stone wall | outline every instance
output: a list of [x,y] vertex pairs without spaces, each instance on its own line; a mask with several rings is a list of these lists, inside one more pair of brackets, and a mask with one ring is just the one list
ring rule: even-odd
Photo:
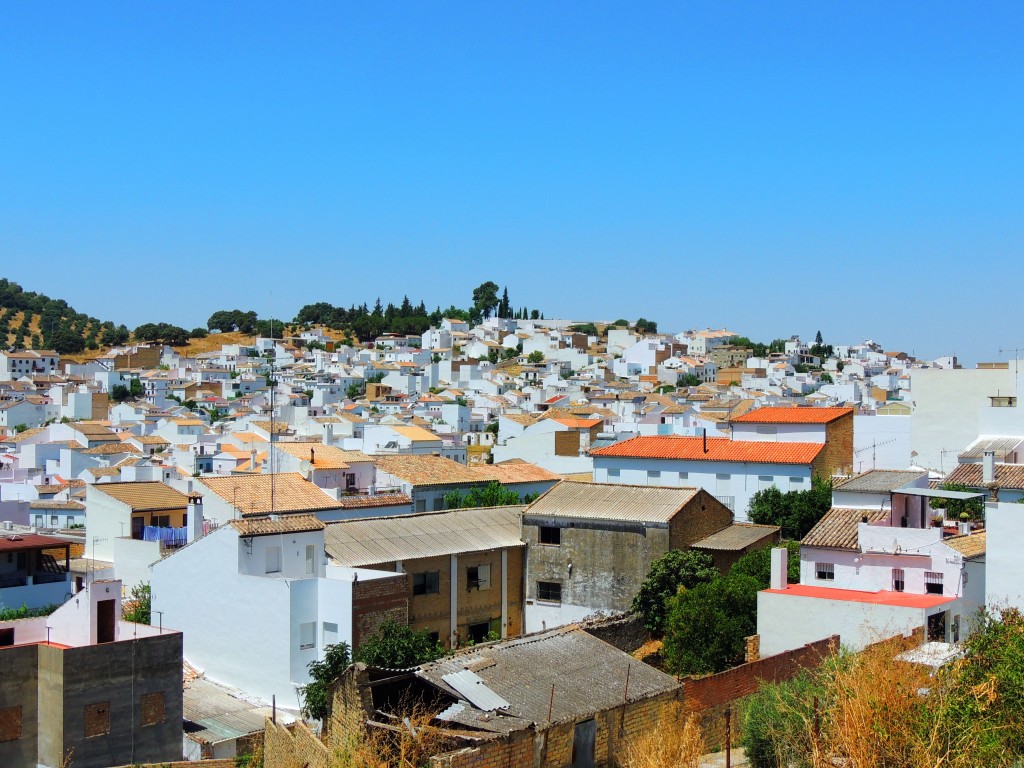
[[733,521],[733,512],[704,489],[700,489],[697,493],[670,522],[670,531],[669,540],[671,549],[687,549],[694,543],[731,525]]
[[643,645],[648,639],[648,633],[643,624],[642,616],[630,613],[625,615],[592,619],[584,622],[580,625],[583,630],[624,652],[631,654]]
[[[264,739],[264,768],[329,768],[329,753],[327,748],[303,723],[296,723],[288,727],[273,723],[268,717]],[[205,767],[206,763],[199,763]]]

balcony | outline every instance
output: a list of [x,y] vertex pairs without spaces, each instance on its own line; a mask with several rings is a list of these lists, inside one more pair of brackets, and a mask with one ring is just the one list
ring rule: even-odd
[[731,495],[716,495],[713,497],[726,506],[729,510],[735,512],[735,497]]

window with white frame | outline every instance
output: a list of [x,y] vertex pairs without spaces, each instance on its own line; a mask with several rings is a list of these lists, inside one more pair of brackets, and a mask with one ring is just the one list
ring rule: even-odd
[[314,544],[307,544],[305,548],[305,576],[313,576],[315,572],[315,550],[316,548]]
[[834,580],[835,576],[834,569],[834,563],[824,562],[816,562],[815,566],[816,574],[816,578],[819,580]]
[[940,572],[935,572],[925,571],[925,587],[926,593],[943,595],[943,574]]

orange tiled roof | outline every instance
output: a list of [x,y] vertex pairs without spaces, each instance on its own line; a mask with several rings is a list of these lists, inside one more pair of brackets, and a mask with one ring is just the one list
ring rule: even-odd
[[805,424],[811,423],[820,424],[829,423],[839,418],[853,413],[853,409],[848,407],[763,407],[732,420],[737,423],[782,423]]
[[592,456],[611,457],[696,460],[807,465],[813,462],[825,445],[818,443],[751,441],[734,441],[727,438],[707,438],[707,453],[704,452],[704,439],[699,437],[665,436],[639,436],[612,445],[591,451]]

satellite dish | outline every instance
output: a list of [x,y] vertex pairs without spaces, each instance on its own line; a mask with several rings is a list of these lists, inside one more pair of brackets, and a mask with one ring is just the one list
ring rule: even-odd
[[308,477],[312,468],[311,462],[307,460],[302,460],[300,463],[300,473]]

